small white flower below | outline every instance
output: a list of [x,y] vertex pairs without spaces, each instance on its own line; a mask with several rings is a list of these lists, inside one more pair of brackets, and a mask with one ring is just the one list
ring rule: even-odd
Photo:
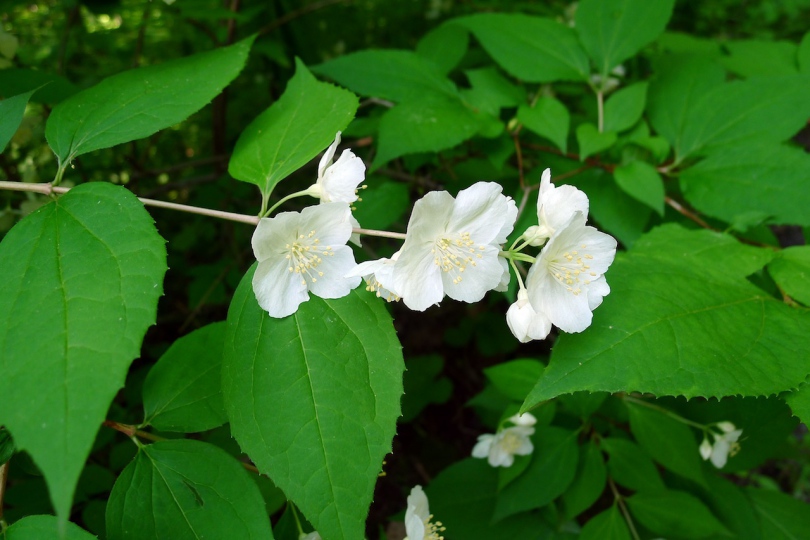
[[478,441],[472,451],[472,456],[476,458],[487,458],[489,464],[493,467],[510,467],[514,462],[514,455],[530,455],[533,451],[533,445],[529,437],[534,434],[535,417],[527,412],[522,415],[514,415],[507,420],[516,425],[512,427],[502,428],[495,434],[485,434],[478,437]]
[[725,421],[715,424],[723,433],[710,432],[714,441],[713,445],[704,434],[704,438],[699,448],[699,452],[704,460],[710,460],[713,465],[719,469],[723,468],[726,464],[729,456],[734,456],[741,449],[738,441],[743,430],[737,429],[733,423]]
[[405,516],[405,526],[407,535],[404,540],[443,540],[444,538],[441,533],[445,531],[445,528],[440,521],[432,522],[433,516],[430,512],[428,500],[421,486],[417,485],[411,491],[407,499],[407,508]]

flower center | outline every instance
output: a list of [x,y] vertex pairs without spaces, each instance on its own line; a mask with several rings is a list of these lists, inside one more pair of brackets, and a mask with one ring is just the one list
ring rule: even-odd
[[434,256],[434,264],[442,269],[442,271],[451,274],[453,283],[457,284],[461,282],[462,278],[461,274],[465,271],[468,265],[475,267],[477,265],[476,260],[482,258],[481,252],[485,250],[485,246],[481,245],[475,247],[475,244],[470,237],[470,233],[464,232],[456,235],[439,237],[434,242],[434,246],[431,251]]
[[323,260],[322,257],[332,256],[335,254],[330,246],[319,246],[320,241],[316,236],[316,231],[312,230],[307,235],[301,234],[290,244],[286,244],[285,248],[288,252],[285,258],[289,260],[288,272],[301,275],[301,283],[306,286],[308,277],[312,283],[316,283],[318,278],[324,276],[324,272],[316,269]]
[[[579,295],[582,291],[582,287],[590,284],[592,278],[598,277],[596,273],[590,270],[590,265],[588,264],[594,257],[589,254],[575,250],[563,252],[563,254],[549,261],[548,266],[550,272],[558,282],[574,295]],[[587,249],[587,244],[581,244],[580,248],[583,250]]]
[[364,277],[366,284],[365,289],[370,292],[374,292],[377,297],[383,297],[388,302],[395,302],[400,300],[401,298],[387,289],[377,280],[376,276],[372,274],[372,275]]
[[424,520],[425,529],[425,533],[424,540],[444,540],[444,536],[440,534],[446,530],[446,529],[439,520],[435,523],[430,523],[434,516],[430,514],[427,519]]
[[511,454],[515,454],[520,448],[522,444],[522,439],[520,436],[508,431],[504,435],[500,445],[503,451]]

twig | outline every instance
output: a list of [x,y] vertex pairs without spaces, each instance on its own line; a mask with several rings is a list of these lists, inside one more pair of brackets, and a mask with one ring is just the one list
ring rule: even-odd
[[204,24],[196,19],[190,18],[185,18],[186,22],[192,26],[200,30],[208,36],[216,46],[220,46],[220,41],[214,32]]
[[3,519],[3,510],[4,508],[3,503],[6,485],[7,481],[8,473],[9,462],[4,462],[0,467],[0,532],[2,532],[4,528],[2,524],[4,524]]
[[518,169],[519,177],[519,184],[522,190],[526,188],[525,184],[523,163],[521,147],[519,136],[519,129],[517,129],[512,135],[513,140],[516,152],[517,165]]
[[679,203],[667,195],[665,198],[665,203],[686,217],[702,227],[713,231],[717,231],[716,230],[694,213],[688,209],[684,207]]
[[640,540],[640,537],[634,525],[634,523],[624,503],[623,496],[619,492],[612,478],[608,477],[608,482],[615,499],[632,535],[635,540]]
[[299,17],[330,5],[346,2],[348,4],[348,0],[322,0],[322,1],[309,4],[299,9],[286,14],[278,18],[260,30],[258,34],[263,35],[268,33]]

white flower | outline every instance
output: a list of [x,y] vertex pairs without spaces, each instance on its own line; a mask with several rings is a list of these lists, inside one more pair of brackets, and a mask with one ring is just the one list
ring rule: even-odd
[[366,283],[366,290],[376,293],[376,296],[384,299],[389,302],[399,301],[400,297],[395,291],[393,285],[393,274],[395,263],[399,257],[400,252],[396,252],[390,259],[386,258],[382,258],[378,260],[364,262],[357,265],[352,271],[347,274],[347,277],[361,276]]
[[314,532],[299,535],[299,540],[322,540],[322,539],[318,532],[314,530]]
[[521,288],[518,292],[518,296],[517,301],[510,306],[506,315],[508,325],[513,334],[520,342],[525,343],[532,340],[540,340],[546,338],[551,329],[551,323],[547,316],[542,312],[536,312],[529,302],[528,295],[526,289]]
[[456,300],[474,302],[482,299],[486,292],[499,286],[504,278],[504,267],[499,258],[500,248],[513,228],[518,210],[513,200],[503,195],[501,185],[489,182],[479,182],[459,193],[455,199],[447,192],[431,192],[415,203],[408,226],[407,235],[393,273],[394,288],[409,308],[421,311],[441,301],[445,294]]
[[529,245],[540,246],[558,230],[566,225],[575,212],[581,212],[587,220],[589,205],[589,201],[586,194],[573,186],[567,185],[556,187],[551,183],[551,170],[546,168],[542,174],[538,196],[537,207],[538,225],[529,227],[522,237],[528,241]]
[[308,207],[301,212],[283,212],[272,218],[262,218],[255,231],[252,240],[253,251],[259,263],[252,281],[254,292],[260,306],[273,317],[284,317],[295,312],[300,304],[309,299],[308,291],[323,298],[339,298],[345,296],[361,282],[359,277],[345,278],[346,273],[356,265],[352,251],[346,244],[352,232],[350,208],[347,203],[335,202]]
[[724,433],[719,434],[711,432],[714,442],[712,445],[705,436],[699,448],[700,454],[704,460],[710,459],[713,465],[718,469],[722,468],[726,465],[729,455],[733,456],[739,451],[740,447],[738,441],[742,431],[738,429],[730,422],[720,422],[716,424]]
[[603,275],[615,257],[617,243],[615,239],[585,224],[585,215],[577,211],[566,224],[555,232],[529,271],[526,282],[527,291],[532,308],[548,317],[551,323],[567,332],[581,332],[591,324],[593,310],[601,304],[603,297],[609,293],[610,289]]
[[519,426],[501,429],[495,434],[485,434],[478,437],[478,441],[472,451],[472,456],[476,458],[488,458],[488,463],[493,467],[510,467],[514,462],[514,455],[530,455],[533,451],[533,444],[529,438],[535,431],[533,427]]
[[349,149],[345,149],[337,161],[332,163],[333,158],[341,138],[341,133],[337,132],[334,143],[328,147],[319,163],[317,181],[306,191],[313,197],[320,198],[322,203],[335,202],[342,202],[351,203],[358,200],[357,192],[358,186],[365,178],[365,166],[362,160],[354,154]]
[[537,421],[536,417],[530,413],[524,413],[522,414],[516,414],[508,418],[507,420],[512,423],[518,426],[530,427],[535,425]]
[[406,511],[405,520],[406,536],[404,540],[444,540],[441,534],[445,529],[440,522],[430,523],[433,517],[430,513],[428,500],[421,486],[417,485],[411,491],[407,499],[408,507]]

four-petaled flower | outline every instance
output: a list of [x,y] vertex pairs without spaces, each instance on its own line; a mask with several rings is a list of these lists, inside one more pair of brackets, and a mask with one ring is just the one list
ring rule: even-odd
[[513,200],[503,195],[501,185],[489,182],[480,182],[460,192],[455,200],[448,192],[431,192],[415,203],[408,225],[406,237],[393,271],[393,288],[409,308],[421,311],[441,301],[445,294],[456,300],[474,302],[482,299],[486,292],[500,286],[504,277],[504,267],[499,258],[500,248],[513,228],[518,211]]
[[566,225],[575,212],[581,212],[587,220],[589,205],[589,201],[586,194],[573,186],[565,185],[557,187],[551,183],[551,170],[546,168],[542,174],[538,195],[537,208],[538,225],[529,227],[522,236],[530,245],[537,246],[543,245],[556,231]]
[[333,158],[341,138],[341,133],[337,132],[334,142],[326,150],[319,163],[317,181],[307,191],[311,196],[320,198],[322,203],[335,202],[342,202],[351,203],[358,200],[357,192],[358,186],[365,178],[365,166],[362,160],[349,149],[345,149],[336,162],[332,163]]
[[493,467],[510,467],[514,462],[514,455],[530,455],[533,451],[533,445],[529,437],[534,434],[535,417],[528,412],[521,415],[515,415],[507,419],[516,426],[501,429],[495,434],[483,434],[478,437],[478,441],[472,450],[472,456],[476,458],[487,458],[489,464]]
[[615,239],[585,224],[585,215],[576,211],[566,224],[556,230],[529,271],[526,282],[528,298],[535,312],[544,314],[552,324],[567,332],[581,332],[591,324],[592,310],[601,304],[602,298],[611,291],[603,275],[615,257],[617,243]]
[[716,424],[723,433],[710,432],[715,441],[711,444],[705,434],[702,442],[699,448],[699,452],[704,460],[710,460],[715,467],[719,469],[726,465],[729,455],[733,456],[739,451],[740,447],[738,441],[743,430],[737,429],[733,423],[725,421]]
[[445,529],[440,522],[432,522],[433,515],[430,513],[428,500],[421,486],[417,485],[411,491],[407,499],[407,508],[405,516],[405,520],[406,536],[404,540],[444,540],[441,534]]
[[352,250],[346,244],[352,232],[350,208],[347,203],[335,202],[308,207],[301,212],[283,212],[272,218],[262,218],[255,231],[252,240],[254,254],[259,263],[252,280],[254,292],[260,306],[273,317],[284,317],[295,312],[300,304],[308,300],[310,291],[317,296],[330,299],[343,297],[360,283],[360,277],[344,277],[356,265]]

